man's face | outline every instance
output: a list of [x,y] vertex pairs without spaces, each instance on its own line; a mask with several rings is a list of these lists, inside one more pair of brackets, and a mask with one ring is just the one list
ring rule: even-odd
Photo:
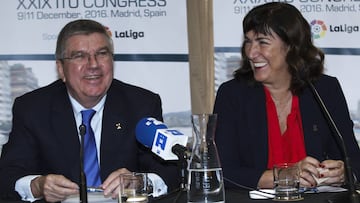
[[80,104],[87,108],[90,108],[97,104],[100,99],[105,95],[111,84],[113,77],[113,57],[109,42],[103,34],[97,33],[93,33],[88,35],[76,35],[72,36],[67,40],[63,63],[61,61],[57,61],[57,68],[60,76],[66,84],[69,92]]

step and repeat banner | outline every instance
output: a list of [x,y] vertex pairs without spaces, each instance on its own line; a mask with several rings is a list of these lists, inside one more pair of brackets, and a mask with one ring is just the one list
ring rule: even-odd
[[13,99],[27,92],[50,83],[57,79],[54,55],[57,36],[61,28],[70,21],[83,18],[96,20],[108,27],[111,32],[115,47],[115,78],[153,91],[161,95],[162,100],[164,117],[169,126],[181,126],[190,124],[190,97],[186,13],[186,2],[171,0],[0,0],[0,25],[1,29],[0,40],[0,79],[1,83],[0,92],[0,147],[5,140],[11,126],[11,110]]
[[[360,127],[359,123],[360,117],[360,91],[357,90],[360,85],[360,68],[358,64],[360,61],[360,0],[279,0],[292,4],[297,7],[307,20],[311,26],[314,43],[326,53],[325,62],[326,74],[332,75],[337,77],[342,85],[355,126],[354,129],[360,144]],[[273,2],[270,0],[214,0],[214,36],[216,67],[215,76],[216,90],[222,82],[232,78],[233,71],[239,67],[240,56],[240,48],[243,38],[242,21],[247,12],[255,6],[268,2]]]

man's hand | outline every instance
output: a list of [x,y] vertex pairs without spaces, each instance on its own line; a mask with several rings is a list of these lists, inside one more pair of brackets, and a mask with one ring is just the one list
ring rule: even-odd
[[107,197],[111,196],[111,198],[116,199],[118,196],[120,188],[120,174],[127,173],[131,173],[130,171],[125,168],[121,168],[111,173],[103,183],[101,186],[101,187],[104,191],[104,196]]
[[69,195],[79,194],[79,188],[77,184],[73,182],[61,175],[50,174],[45,176],[40,176],[36,178],[31,181],[31,189],[32,193],[35,198],[39,198],[43,197],[46,201],[51,202],[57,202],[65,200]]

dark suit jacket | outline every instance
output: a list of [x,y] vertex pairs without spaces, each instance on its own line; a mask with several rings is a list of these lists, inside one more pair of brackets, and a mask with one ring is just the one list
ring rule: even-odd
[[[62,81],[58,80],[50,85],[26,94],[16,99],[13,108],[13,126],[9,137],[9,141],[4,147],[0,163],[0,190],[1,196],[6,198],[16,196],[14,189],[16,180],[24,176],[34,174],[61,174],[73,181],[79,182],[79,163],[80,145],[76,123],[66,87]],[[159,96],[147,90],[124,83],[117,80],[113,80],[104,105],[100,154],[101,178],[103,182],[110,173],[120,168],[126,168],[131,171],[142,172],[140,171],[154,172],[161,176],[171,190],[178,186],[180,175],[175,164],[163,163],[148,150],[144,149],[136,140],[135,133],[135,126],[142,117],[152,117],[162,120],[161,100]],[[119,122],[122,129],[116,129]]]
[[[268,133],[266,112],[265,95],[262,85],[252,86],[245,85],[245,81],[239,81],[234,79],[221,85],[217,93],[214,109],[214,113],[218,114],[218,119],[216,135],[216,141],[225,177],[240,184],[255,188],[263,172],[267,169],[268,151]],[[343,159],[341,154],[326,120],[310,89],[308,87],[299,97],[300,106],[304,135],[306,151],[307,155],[317,158],[320,161],[327,159]],[[354,172],[359,176],[360,168],[360,151],[354,136],[353,129],[353,123],[349,116],[348,108],[342,91],[339,83],[336,78],[324,75],[314,84],[327,107],[344,139],[350,157]],[[235,187],[231,183],[225,183],[229,187]]]

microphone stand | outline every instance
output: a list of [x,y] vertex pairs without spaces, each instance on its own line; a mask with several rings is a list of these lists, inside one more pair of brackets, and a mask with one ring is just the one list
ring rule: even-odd
[[81,139],[80,150],[80,193],[79,200],[80,198],[80,203],[88,203],[87,194],[87,185],[86,176],[84,172],[84,156],[83,158],[84,152],[84,137],[86,132],[86,128],[85,125],[81,124],[79,127],[80,135]]
[[190,155],[188,151],[187,152],[187,148],[179,144],[177,144],[172,147],[172,152],[177,156],[179,160],[178,163],[178,167],[180,168],[181,172],[181,181],[179,190],[177,195],[174,201],[172,202],[176,203],[182,194],[184,191],[185,193],[187,189],[186,185],[188,173],[187,170],[188,163],[187,161],[190,157]]
[[181,171],[181,181],[180,190],[182,191],[186,191],[187,173],[187,160],[189,157],[186,147],[183,146],[179,144],[177,144],[172,147],[172,151],[179,159],[178,165]]
[[[350,159],[347,154],[347,150],[342,136],[331,116],[327,109],[327,108],[317,91],[313,84],[309,81],[307,81],[308,85],[309,85],[312,92],[319,105],[320,106],[329,125],[332,129],[335,134],[335,139],[340,146],[340,150],[342,151],[344,158],[345,176],[349,186],[349,201],[345,201],[347,202],[352,203],[360,203],[360,196],[356,191],[352,169],[350,163]],[[340,199],[339,202],[344,202],[344,200]]]

